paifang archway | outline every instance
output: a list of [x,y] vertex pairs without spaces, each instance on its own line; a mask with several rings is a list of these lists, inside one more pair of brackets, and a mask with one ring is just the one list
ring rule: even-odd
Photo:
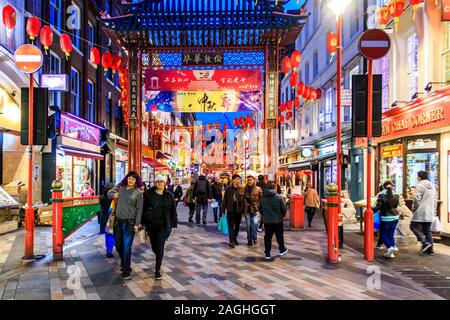
[[[130,82],[129,121],[129,168],[140,173],[142,149],[141,137],[142,119],[142,91],[146,69],[155,69],[154,58],[164,54],[181,55],[180,68],[188,68],[192,70],[213,69],[242,69],[242,64],[225,64],[214,57],[223,57],[228,53],[263,53],[264,59],[260,66],[263,75],[261,88],[263,96],[262,107],[266,146],[265,152],[269,160],[263,164],[266,172],[276,174],[278,152],[276,132],[279,100],[278,93],[280,54],[295,42],[307,17],[302,7],[295,7],[296,0],[143,0],[135,3],[121,3],[122,15],[117,17],[101,16],[101,23],[111,37],[115,39],[128,50],[128,69]],[[164,64],[157,67],[164,68]]]

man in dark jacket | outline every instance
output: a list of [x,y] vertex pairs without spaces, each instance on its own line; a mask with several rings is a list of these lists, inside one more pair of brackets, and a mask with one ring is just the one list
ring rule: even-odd
[[283,234],[284,230],[283,222],[283,218],[286,214],[286,205],[284,200],[281,195],[277,194],[275,191],[275,184],[273,181],[269,181],[266,185],[266,187],[263,191],[263,195],[260,201],[260,209],[265,230],[265,235],[264,239],[265,243],[265,259],[269,261],[273,260],[270,254],[273,235],[275,234],[279,248],[280,256],[285,255],[288,251],[284,243],[284,238]]
[[164,249],[165,243],[169,236],[173,228],[177,228],[177,213],[173,194],[165,188],[165,179],[163,175],[158,175],[155,180],[156,186],[147,191],[144,196],[144,206],[142,219],[142,223],[145,227],[150,239],[152,249],[156,256],[155,269],[155,279],[160,281],[161,277],[160,270],[164,254]]
[[[222,192],[223,188],[222,187],[222,183],[220,177],[216,176],[211,186],[211,195],[213,200],[215,200],[217,207],[213,207],[214,219],[215,223],[219,223],[218,222],[219,219],[222,215],[222,207],[221,209],[222,203],[222,199],[223,197]],[[219,213],[219,217],[217,216],[218,211],[220,211]]]
[[229,236],[230,243],[228,247],[233,248],[237,245],[239,245],[237,238],[242,217],[243,213],[247,211],[247,205],[245,197],[245,192],[241,185],[241,177],[235,173],[232,177],[232,184],[225,191],[222,204],[222,209],[224,213],[226,210],[227,217]]
[[183,193],[179,178],[175,178],[174,183],[174,184],[170,186],[170,191],[173,193],[175,202],[175,207],[178,207],[178,204],[182,197],[183,197]]
[[205,175],[201,174],[198,179],[195,183],[194,188],[194,201],[196,205],[196,224],[199,225],[200,223],[200,213],[203,208],[203,224],[206,225],[207,213],[208,207],[208,203],[211,198],[211,190],[210,185],[207,180]]

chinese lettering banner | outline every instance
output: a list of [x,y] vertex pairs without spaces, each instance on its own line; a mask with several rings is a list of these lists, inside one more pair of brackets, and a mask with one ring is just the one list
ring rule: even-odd
[[138,112],[138,86],[137,59],[137,55],[135,51],[131,50],[130,51],[130,60],[131,62],[129,67],[130,85],[130,115],[129,119],[132,120],[137,120]]
[[145,87],[146,91],[178,91],[215,90],[232,89],[240,91],[252,91],[261,90],[262,78],[262,74],[260,69],[215,70],[155,70],[147,69],[145,76]]
[[276,119],[277,117],[277,100],[276,96],[277,86],[276,87],[277,81],[277,73],[275,72],[269,72],[268,74],[267,97],[267,119]]
[[442,0],[442,21],[450,21],[450,0]]
[[182,55],[182,64],[191,66],[196,65],[223,65],[224,61],[224,54],[222,53],[187,53]]

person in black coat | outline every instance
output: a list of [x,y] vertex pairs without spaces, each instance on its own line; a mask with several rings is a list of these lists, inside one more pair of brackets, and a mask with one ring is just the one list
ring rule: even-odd
[[173,193],[175,201],[175,207],[178,207],[178,204],[181,199],[182,199],[183,195],[182,187],[181,187],[179,178],[175,178],[174,184],[170,186],[170,191]]
[[173,228],[177,228],[177,213],[173,194],[165,188],[165,177],[159,174],[156,178],[156,186],[147,191],[144,196],[144,206],[142,220],[144,226],[150,239],[152,249],[156,256],[155,269],[155,279],[158,280],[162,279],[160,270],[164,254],[164,247],[166,241],[170,235]]

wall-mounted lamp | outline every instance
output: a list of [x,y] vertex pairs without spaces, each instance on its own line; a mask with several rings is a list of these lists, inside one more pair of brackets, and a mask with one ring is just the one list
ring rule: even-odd
[[402,103],[406,104],[410,103],[408,101],[404,101],[396,100],[398,101],[394,101],[391,105],[391,108],[397,107],[398,105],[398,103]]
[[429,82],[424,89],[425,91],[425,92],[429,93],[432,89],[433,86],[431,85],[435,84],[444,85],[449,85],[450,83],[450,82]]
[[419,96],[419,94],[425,94],[425,92],[417,92],[411,97],[411,101],[417,99]]

